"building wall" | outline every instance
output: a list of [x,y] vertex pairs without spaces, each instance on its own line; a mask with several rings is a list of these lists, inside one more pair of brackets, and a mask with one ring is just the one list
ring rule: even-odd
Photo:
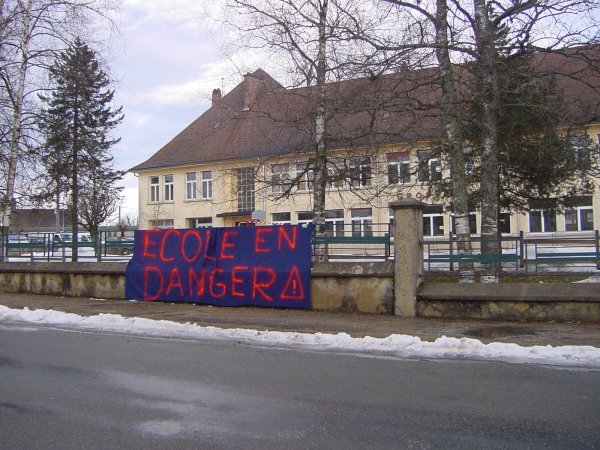
[[[258,171],[257,178],[266,179],[270,176],[270,165],[290,161],[293,165],[297,160],[292,154],[289,159],[265,160],[258,159],[190,166],[165,168],[140,171],[139,178],[140,229],[152,228],[157,225],[179,228],[206,225],[189,222],[194,218],[211,218],[210,226],[235,226],[239,222],[251,221],[251,213],[237,214],[237,184],[236,169],[244,167],[253,167]],[[401,146],[391,146],[380,151],[372,167],[371,185],[367,188],[338,188],[327,191],[326,210],[343,210],[343,223],[350,224],[352,220],[352,209],[371,208],[371,220],[373,224],[382,224],[378,231],[387,232],[385,225],[390,221],[388,203],[400,197],[413,197],[434,205],[440,202],[429,202],[425,196],[426,185],[418,181],[414,172],[410,183],[384,188],[387,183],[387,173],[386,154],[405,151]],[[290,198],[282,200],[275,199],[269,186],[257,182],[255,186],[255,210],[265,211],[265,224],[273,223],[273,213],[289,213],[290,223],[299,223],[299,213],[312,211],[312,192],[305,191],[297,192]],[[196,200],[186,200],[186,173],[195,172],[199,189],[201,185],[201,173],[209,170],[212,174],[212,197],[204,200],[200,188]],[[451,231],[451,216],[445,212],[438,218],[426,211],[424,219],[445,236]],[[510,219],[510,232],[530,231],[530,213],[512,213]],[[593,221],[595,229],[600,226],[600,192],[597,184],[592,199]],[[160,202],[150,202],[150,177],[159,177]],[[411,144],[410,161],[413,172],[418,162],[417,151],[427,149],[427,143]],[[173,175],[173,201],[164,201],[165,190],[164,185],[165,175]],[[556,216],[556,232],[565,231],[565,216],[559,212]],[[600,133],[600,123],[589,127],[589,133],[596,144]],[[477,234],[481,226],[480,214],[475,212]],[[356,154],[360,154],[360,149],[355,149]]]

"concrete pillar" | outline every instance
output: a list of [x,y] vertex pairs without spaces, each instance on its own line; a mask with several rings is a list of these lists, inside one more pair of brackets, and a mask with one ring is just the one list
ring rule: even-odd
[[416,295],[418,287],[422,280],[423,272],[423,217],[424,203],[412,198],[404,198],[397,201],[391,202],[388,206],[393,210],[394,222],[394,300],[395,304],[394,311],[395,315],[406,317],[416,317]]

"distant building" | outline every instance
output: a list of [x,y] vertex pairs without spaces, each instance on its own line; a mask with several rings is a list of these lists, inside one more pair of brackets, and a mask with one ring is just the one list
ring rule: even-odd
[[59,211],[58,223],[57,220],[57,213],[55,209],[14,209],[12,212],[12,217],[10,229],[10,233],[19,234],[34,232],[42,233],[47,232],[55,232],[64,231],[70,227],[70,221],[68,216],[69,211],[63,209]]

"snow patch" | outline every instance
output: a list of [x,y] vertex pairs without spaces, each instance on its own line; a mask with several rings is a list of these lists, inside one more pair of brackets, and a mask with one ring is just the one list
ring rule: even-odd
[[600,349],[592,346],[534,346],[526,347],[511,343],[495,343],[485,344],[476,339],[467,338],[441,337],[432,342],[422,340],[414,336],[394,334],[384,338],[365,337],[356,339],[345,333],[332,334],[322,333],[306,333],[241,329],[226,329],[209,326],[200,326],[194,323],[180,323],[162,320],[154,320],[136,317],[128,318],[114,314],[102,314],[86,317],[74,314],[51,310],[13,309],[0,305],[0,321],[16,321],[61,326],[73,326],[83,329],[139,334],[166,337],[218,340],[231,340],[251,344],[291,347],[299,347],[325,351],[329,350],[365,353],[374,352],[398,357],[417,358],[465,358],[501,361],[573,366],[600,367]]

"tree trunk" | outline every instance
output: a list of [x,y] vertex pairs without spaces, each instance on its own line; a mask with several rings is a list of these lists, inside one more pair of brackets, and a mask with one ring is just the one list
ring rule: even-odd
[[[324,0],[320,13],[319,30],[319,45],[317,57],[316,78],[317,89],[316,98],[315,132],[316,150],[314,169],[313,212],[314,212],[313,221],[315,228],[315,236],[322,236],[324,231],[325,221],[325,195],[327,183],[327,153],[326,130],[326,47],[327,40],[326,33],[326,27],[328,0]],[[315,253],[314,257],[316,261],[321,261],[325,259],[325,245],[320,243],[315,246]]]
[[[465,173],[465,162],[460,118],[456,104],[456,95],[455,82],[448,47],[448,38],[447,5],[446,0],[436,0],[436,55],[440,68],[442,95],[442,109],[448,142],[450,171],[451,175],[453,199],[453,211],[455,219],[459,255],[472,254],[472,249],[469,222],[468,194]],[[465,261],[461,259],[459,263],[460,281],[466,283],[474,283],[474,265],[472,261]]]
[[[481,173],[486,175],[481,177],[481,251],[482,255],[497,255],[500,251],[498,235],[498,209],[499,171],[497,133],[497,120],[499,100],[498,85],[498,61],[494,38],[494,30],[488,15],[488,8],[485,0],[474,0],[475,12],[475,34],[479,59],[478,63],[479,86],[481,98],[482,149],[481,164]],[[482,282],[497,283],[500,270],[500,262],[490,262],[484,263],[484,270],[481,278]]]
[[12,130],[7,169],[7,175],[5,193],[5,197],[2,202],[2,220],[3,230],[7,233],[11,223],[17,164],[20,152],[21,131],[25,84],[28,67],[30,37],[30,22],[31,16],[32,0],[29,0],[24,11],[21,40],[21,64],[20,62],[17,84],[17,90],[13,98],[13,105]]
[[78,178],[79,170],[79,114],[77,101],[76,99],[74,109],[73,127],[72,158],[72,174],[71,172],[72,181],[71,196],[72,194],[71,216],[72,244],[72,262],[78,262],[78,240],[79,218],[79,180]]

